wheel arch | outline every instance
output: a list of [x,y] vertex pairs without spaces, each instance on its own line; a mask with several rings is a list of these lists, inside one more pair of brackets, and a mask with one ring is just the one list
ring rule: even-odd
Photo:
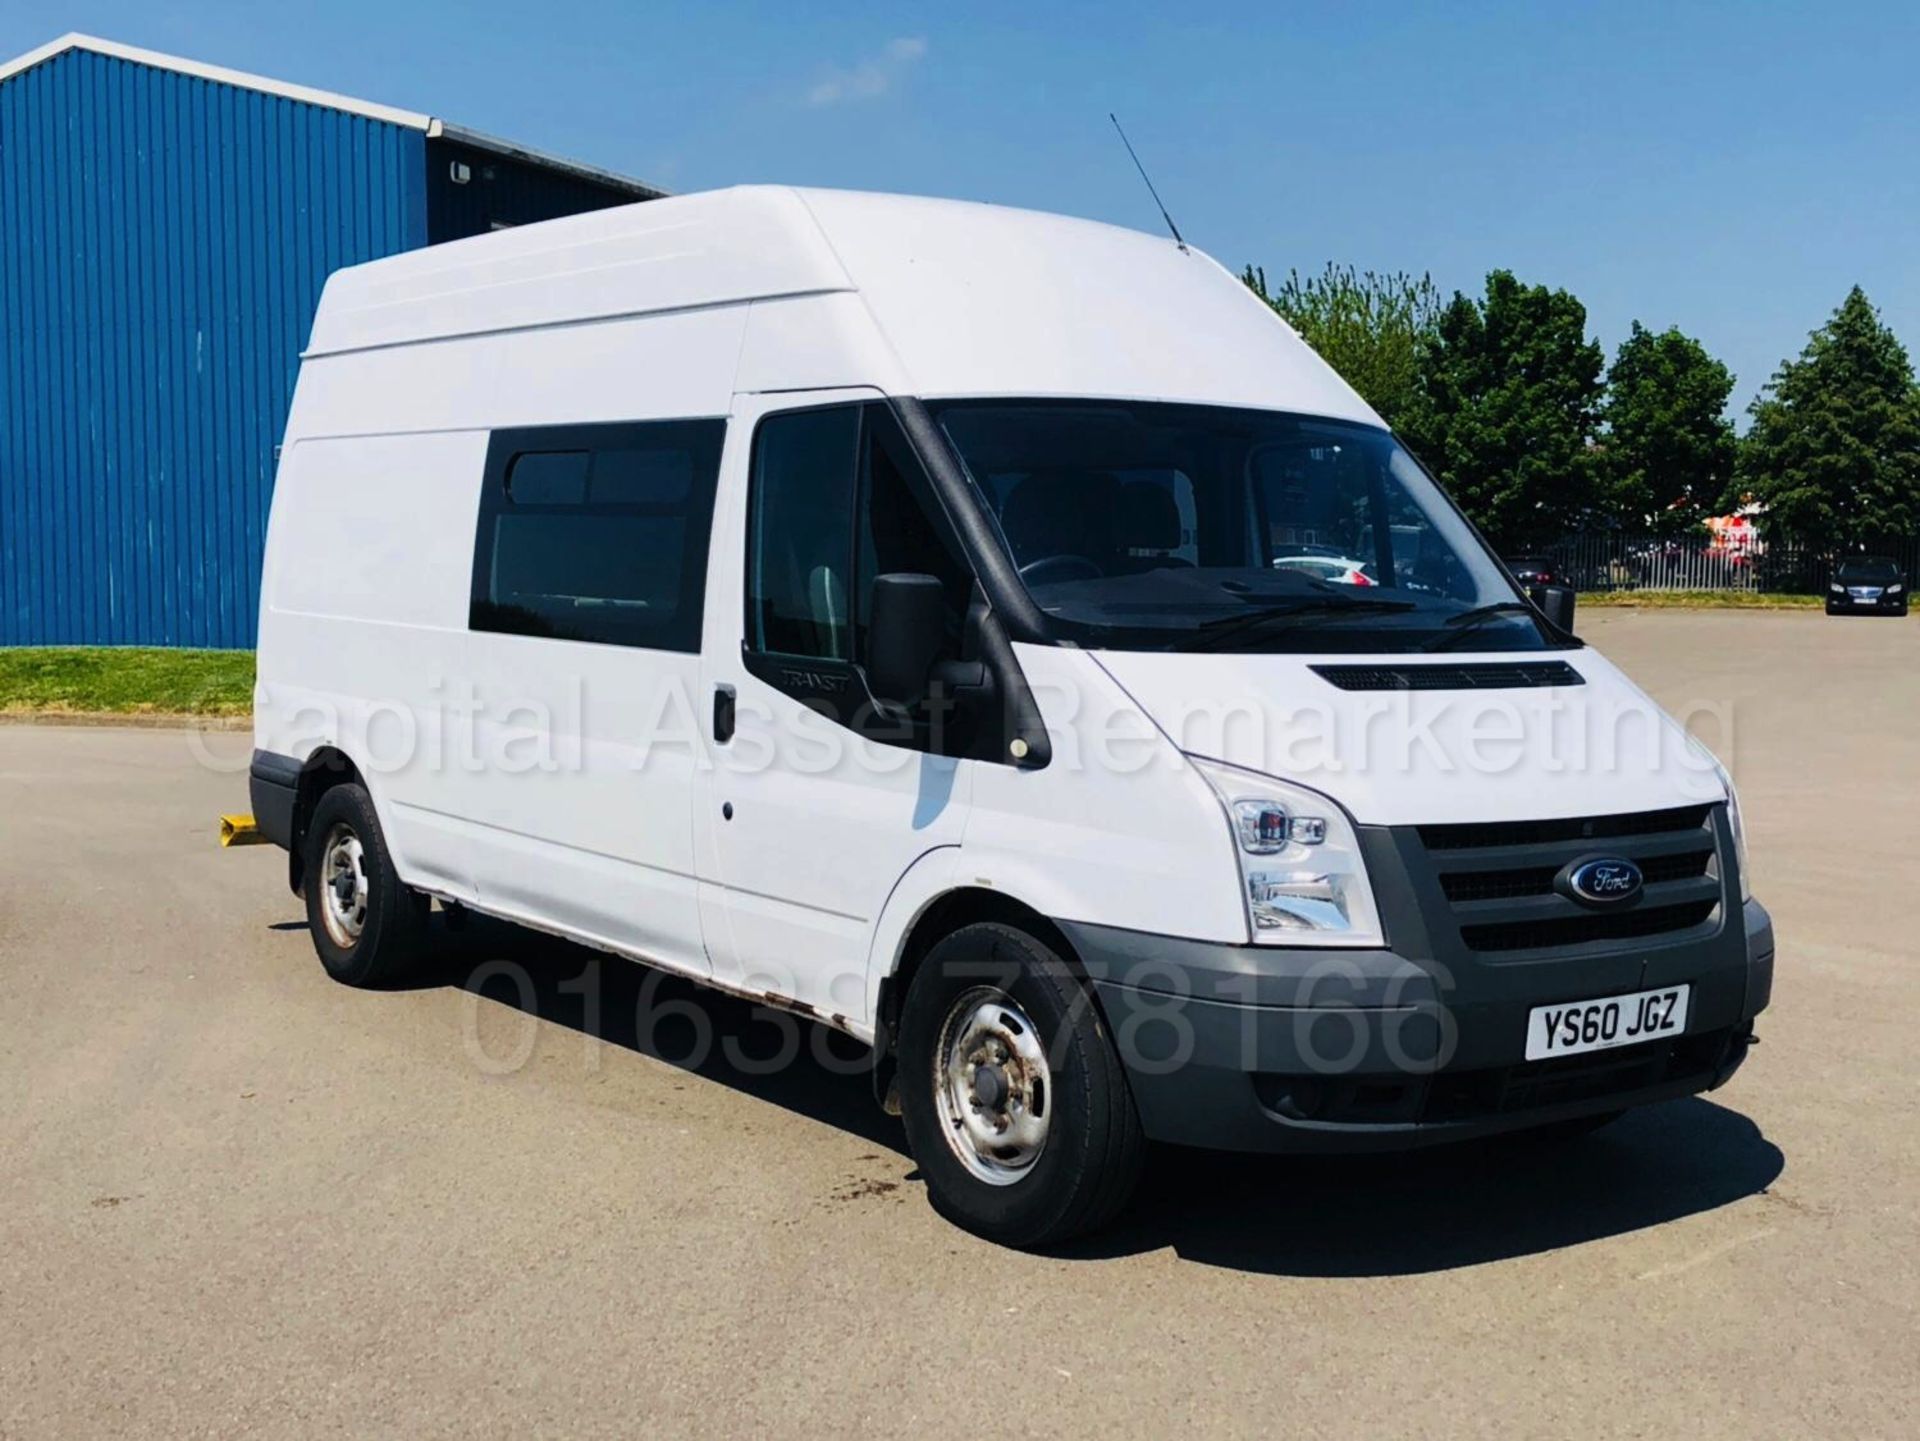
[[288,856],[290,889],[297,895],[302,894],[304,873],[304,845],[310,819],[322,796],[335,786],[349,783],[364,784],[362,773],[349,755],[333,744],[322,744],[307,756],[297,781]]
[[921,964],[941,939],[968,925],[990,921],[1020,928],[1056,952],[1077,975],[1086,975],[1081,959],[1061,928],[1046,914],[1018,896],[992,885],[947,879],[947,883],[922,895],[908,916],[896,925],[897,937],[874,955],[870,1007],[874,1052],[873,1085],[876,1098],[889,1113],[899,1112],[894,1082],[896,1061],[894,1040],[901,1004]]
[[940,893],[923,908],[903,937],[890,972],[880,979],[874,1013],[877,1024],[889,1024],[894,1017],[885,1011],[885,1002],[891,994],[897,1011],[897,999],[911,983],[913,975],[937,941],[968,925],[989,921],[1015,926],[1048,945],[1079,971],[1080,962],[1070,941],[1053,920],[1018,898],[993,888],[964,884]]

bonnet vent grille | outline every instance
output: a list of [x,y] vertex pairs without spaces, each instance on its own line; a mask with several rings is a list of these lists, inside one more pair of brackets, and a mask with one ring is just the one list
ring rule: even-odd
[[1343,691],[1438,690],[1476,690],[1562,687],[1585,684],[1582,675],[1564,660],[1462,664],[1335,664],[1311,666],[1313,672]]

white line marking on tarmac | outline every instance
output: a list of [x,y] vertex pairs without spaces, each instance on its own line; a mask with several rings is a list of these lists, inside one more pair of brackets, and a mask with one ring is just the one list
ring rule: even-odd
[[1733,1238],[1705,1250],[1687,1259],[1656,1267],[1639,1275],[1636,1279],[1642,1282],[1670,1277],[1697,1268],[1739,1247],[1774,1234],[1776,1228],[1766,1227],[1745,1235]]

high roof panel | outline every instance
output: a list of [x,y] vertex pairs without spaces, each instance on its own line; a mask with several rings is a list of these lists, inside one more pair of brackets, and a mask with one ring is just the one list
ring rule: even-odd
[[[841,347],[852,381],[924,396],[1099,396],[1233,405],[1381,422],[1360,397],[1236,277],[1208,256],[1164,237],[1081,219],[963,201],[769,186],[745,186],[576,215],[397,255],[334,273],[315,321],[308,356],[523,329],[753,303],[756,308],[747,383],[752,388],[793,388],[792,375],[817,375],[821,356]],[[851,292],[856,307],[819,303]]]
[[738,188],[600,210],[411,251],[338,272],[330,279],[312,331],[308,356],[456,336],[852,289],[846,272],[797,193],[782,186]]
[[1168,400],[1290,411],[1381,423],[1362,398],[1234,275],[1196,247],[1180,247],[1170,237],[1083,219],[981,203],[839,191],[798,191],[919,396],[1073,396]]

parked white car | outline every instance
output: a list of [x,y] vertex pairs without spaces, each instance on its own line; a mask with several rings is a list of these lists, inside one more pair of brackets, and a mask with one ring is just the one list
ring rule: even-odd
[[[934,1205],[962,1226],[1013,1245],[1043,1245],[1099,1225],[1125,1204],[1148,1138],[1251,1151],[1399,1147],[1522,1127],[1584,1127],[1634,1104],[1718,1086],[1742,1061],[1770,987],[1773,933],[1748,893],[1738,810],[1724,772],[1606,661],[1528,606],[1445,496],[1356,394],[1220,265],[1167,239],[989,205],[751,187],[614,209],[412,252],[334,275],[301,366],[273,500],[260,621],[252,794],[260,829],[287,850],[321,961],[343,983],[389,984],[420,962],[433,899],[518,922],[805,1015],[874,1045],[876,1097],[899,1112]],[[1311,531],[1368,557],[1374,585],[1334,587],[1271,560],[1275,538]]]
[[1364,587],[1374,585],[1373,579],[1365,573],[1365,562],[1337,555],[1298,554],[1280,556],[1271,563],[1277,569],[1293,570],[1330,584],[1354,585]]

